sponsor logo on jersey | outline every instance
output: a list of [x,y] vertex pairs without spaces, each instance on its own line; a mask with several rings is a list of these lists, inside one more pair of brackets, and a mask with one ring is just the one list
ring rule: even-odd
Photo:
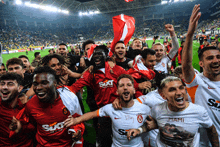
[[143,122],[143,118],[142,115],[137,115],[137,120],[140,124],[141,123]]
[[111,80],[106,80],[103,82],[99,82],[99,87],[103,88],[112,87],[113,87],[113,82],[115,81]]
[[42,125],[43,130],[47,132],[54,133],[60,131],[62,131],[64,127],[64,122],[58,122],[60,123],[55,122],[51,124],[46,124]]
[[127,132],[130,130],[118,129],[118,133],[121,135],[123,135],[127,136]]
[[208,99],[208,105],[214,108],[218,108],[219,111],[220,109],[219,110],[220,107],[220,101],[218,101],[212,98]]

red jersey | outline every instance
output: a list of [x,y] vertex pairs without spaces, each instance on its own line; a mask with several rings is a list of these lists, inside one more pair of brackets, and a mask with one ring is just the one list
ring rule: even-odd
[[27,132],[20,133],[16,135],[11,138],[9,138],[9,132],[10,134],[9,126],[11,123],[13,116],[16,116],[19,112],[24,106],[20,101],[18,98],[17,105],[15,108],[13,108],[7,103],[1,101],[1,97],[0,100],[0,124],[1,122],[0,129],[0,146],[3,147],[19,147],[23,146],[25,147],[29,147],[33,146],[33,139],[29,136],[30,134],[25,133]]
[[[69,128],[64,127],[64,120],[67,119],[70,114],[74,117],[78,117],[78,116],[82,115],[80,105],[77,98],[75,94],[69,90],[68,86],[66,86],[66,87],[58,89],[59,93],[59,97],[51,104],[45,103],[40,102],[38,97],[35,95],[32,99],[27,102],[24,113],[21,120],[29,119],[29,123],[30,122],[36,123],[37,127],[36,139],[38,143],[36,147],[49,147],[53,146],[66,147],[71,147],[73,142],[72,139],[72,133],[70,132],[76,132],[79,130],[83,133],[85,129],[85,127],[83,123],[73,126]],[[83,139],[79,140],[74,146],[75,147],[82,147],[83,145]],[[72,105],[68,107],[68,103]]]
[[[105,73],[102,73],[104,72],[100,70],[96,71],[97,72],[93,74],[88,71],[88,70],[83,74],[81,78],[76,81],[71,87],[72,89],[75,93],[77,92],[85,86],[89,86],[93,90],[96,103],[98,107],[99,108],[113,102],[118,96],[116,93],[117,89],[117,78],[122,74],[128,74],[123,68],[117,65],[115,65],[112,69],[109,65],[107,61],[105,64]],[[139,84],[135,83],[135,88],[138,89],[138,85]],[[143,93],[139,92],[138,96],[143,95],[141,94]]]
[[178,50],[178,63],[182,64],[181,63],[181,61],[182,57],[181,59],[182,51],[183,47],[180,47]]

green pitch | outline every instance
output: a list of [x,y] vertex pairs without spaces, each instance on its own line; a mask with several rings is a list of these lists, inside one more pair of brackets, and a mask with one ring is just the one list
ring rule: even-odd
[[[95,144],[95,139],[96,135],[95,134],[95,130],[92,125],[92,120],[85,123],[86,129],[86,131],[84,135],[84,139],[87,143],[91,144]],[[193,64],[194,68],[198,70],[199,72],[199,68],[198,61],[199,63],[198,55],[197,51],[199,47],[199,43],[197,41],[193,41]],[[2,55],[3,59],[3,63],[7,64],[6,63],[6,61],[11,58],[20,56],[21,55],[26,55],[26,52],[20,52],[18,53],[4,54]],[[39,50],[33,51],[29,51],[27,56],[28,56],[30,63],[34,58],[34,52],[40,52],[41,56],[42,57],[48,54],[49,54],[48,51],[50,49],[46,49],[43,51]],[[83,98],[83,103],[85,111],[86,112],[90,112],[90,110],[86,102],[87,94],[86,87],[84,87]],[[147,40],[149,41],[146,41],[149,46],[150,48],[151,46],[153,41],[151,40]],[[159,41],[162,43],[162,40]],[[89,144],[88,146],[90,146]]]

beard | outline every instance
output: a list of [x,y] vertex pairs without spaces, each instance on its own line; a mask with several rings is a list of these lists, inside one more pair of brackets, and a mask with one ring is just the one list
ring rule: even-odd
[[132,100],[134,96],[132,95],[129,96],[131,97],[127,100],[124,99],[122,95],[121,97],[122,101],[126,103],[128,103]]
[[19,92],[17,91],[13,91],[7,100],[3,100],[2,98],[2,101],[10,104],[19,94]]

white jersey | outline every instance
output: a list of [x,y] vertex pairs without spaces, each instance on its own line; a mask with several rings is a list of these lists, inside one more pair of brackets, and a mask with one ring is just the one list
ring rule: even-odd
[[[145,95],[143,95],[137,98],[137,100],[141,103],[148,105],[150,108],[154,107],[154,106],[162,103],[167,100],[162,98],[158,91],[159,90],[156,90],[152,91]],[[156,130],[152,130],[146,133],[143,133],[141,136],[143,141],[146,146],[148,146],[150,144],[151,147],[155,147],[156,145],[156,138],[159,131],[158,129],[154,129]]]
[[172,39],[172,45],[173,47],[168,54],[164,56],[161,60],[161,62],[156,63],[156,66],[155,64],[154,69],[158,71],[159,72],[163,72],[168,73],[167,66],[169,61],[171,61],[174,57],[178,51],[179,47],[179,45],[178,40],[176,36],[173,36]]
[[143,147],[144,145],[142,141],[140,136],[134,138],[129,141],[128,142],[127,136],[127,132],[128,130],[133,128],[137,128],[143,125],[146,119],[146,118],[150,113],[150,109],[147,105],[141,104],[138,102],[134,102],[134,104],[133,106],[129,108],[124,108],[123,106],[122,110],[115,110],[111,104],[106,105],[98,110],[98,112],[97,116],[102,117],[108,116],[110,117],[112,121],[112,125],[113,139],[112,147]]
[[[215,126],[219,136],[219,142],[220,140],[220,81],[211,81],[201,73],[197,74],[195,74],[195,76],[193,80],[189,83],[186,83],[187,87],[188,87],[187,90],[189,93],[191,97],[193,103],[203,106],[207,110],[208,114],[212,120]],[[207,136],[203,136],[205,137],[201,138],[201,146],[208,146],[207,141],[208,143],[208,138]],[[207,135],[205,134],[200,134],[203,135]]]
[[156,119],[159,128],[159,132],[157,136],[156,142],[156,146],[159,147],[175,147],[179,146],[184,147],[199,147],[199,144],[200,136],[197,130],[201,127],[207,128],[212,127],[213,123],[208,115],[208,114],[204,107],[189,102],[189,106],[184,110],[179,112],[175,112],[171,111],[168,107],[168,103],[164,101],[164,103],[157,105],[153,107],[151,113],[153,118]]
[[161,62],[156,63],[156,66],[155,64],[154,69],[158,71],[159,72],[163,72],[168,73],[167,67],[168,63],[171,59],[166,55],[167,56],[164,56],[161,60]]

